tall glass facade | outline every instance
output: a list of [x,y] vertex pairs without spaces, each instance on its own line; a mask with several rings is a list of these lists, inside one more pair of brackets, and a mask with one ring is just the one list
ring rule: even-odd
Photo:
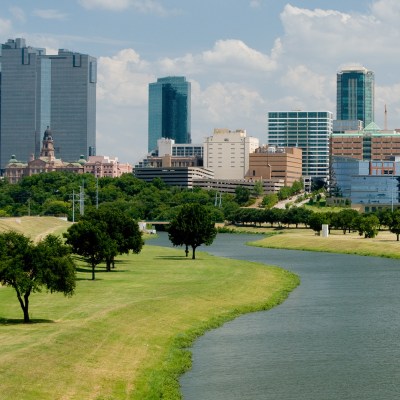
[[374,121],[374,73],[362,67],[355,67],[340,71],[337,75],[337,120],[360,120],[364,122],[364,127]]
[[268,112],[268,123],[267,144],[280,147],[298,147],[302,149],[302,172],[303,176],[310,176],[314,178],[318,178],[327,179],[329,174],[329,139],[332,133],[333,119],[333,114],[328,111],[286,111],[282,112]]
[[4,168],[13,154],[21,161],[27,161],[31,154],[39,154],[41,137],[46,128],[50,125],[50,118],[51,106],[50,102],[51,92],[51,63],[42,57],[45,53],[43,49],[26,47],[24,39],[9,40],[2,45],[1,64],[1,90],[0,111],[1,115],[0,136],[0,167]]
[[28,161],[31,155],[39,156],[41,137],[49,125],[54,135],[56,150],[56,156],[61,158],[65,161],[77,161],[81,155],[87,156],[95,153],[96,108],[96,92],[95,59],[86,55],[60,50],[58,55],[47,56],[44,49],[34,48],[27,46],[24,39],[11,39],[1,46],[2,53],[0,58],[1,66],[0,137],[0,167],[4,168],[11,156],[15,155],[17,159],[24,162]]
[[51,128],[53,133],[55,145],[55,156],[65,161],[77,161],[82,154],[87,159],[89,155],[95,155],[96,137],[96,59],[88,55],[60,49],[57,55],[48,57],[52,65],[51,115]]
[[191,87],[190,82],[187,82],[185,77],[167,77],[157,79],[157,82],[149,84],[148,133],[148,151],[150,152],[157,148],[157,140],[163,137],[175,140],[175,143],[180,144],[191,143]]

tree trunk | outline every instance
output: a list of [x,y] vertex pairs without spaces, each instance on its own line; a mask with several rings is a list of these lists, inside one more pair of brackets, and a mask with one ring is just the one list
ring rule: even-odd
[[400,234],[399,233],[395,235],[397,236],[397,241],[399,241],[399,238]]
[[18,299],[23,312],[24,318],[24,323],[28,323],[30,322],[29,311],[29,300],[30,290],[24,294],[24,298],[23,299],[19,291],[16,287],[13,288],[16,290],[17,296]]
[[95,265],[96,264],[92,263],[92,280],[95,280]]
[[193,249],[192,254],[192,259],[195,259],[195,254],[196,246],[192,246],[192,251]]
[[188,246],[186,243],[185,247],[185,251],[186,257],[188,257],[189,249],[188,250]]
[[111,261],[108,259],[106,259],[106,271],[109,272],[111,271]]

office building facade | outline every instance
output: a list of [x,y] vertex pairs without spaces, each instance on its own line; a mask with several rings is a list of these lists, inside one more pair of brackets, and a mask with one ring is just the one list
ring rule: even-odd
[[95,58],[87,55],[60,49],[58,55],[46,56],[51,62],[51,127],[57,143],[56,156],[69,161],[77,160],[82,155],[86,158],[96,155],[96,93],[97,71],[97,62]]
[[353,207],[356,207],[362,211],[369,212],[384,208],[397,208],[400,204],[400,161],[398,157],[394,157],[390,160],[383,161],[365,160],[358,160],[353,158],[339,157],[333,157],[332,168],[335,174],[336,191],[338,196],[349,199]]
[[302,151],[302,173],[303,177],[309,176],[314,179],[328,179],[329,173],[329,160],[330,156],[329,145],[333,127],[333,114],[328,111],[280,111],[276,112],[268,112],[267,129],[267,143],[269,146],[284,147],[299,147]]
[[333,133],[331,139],[331,150],[332,156],[338,156],[355,158],[361,160],[388,160],[395,156],[400,156],[400,133],[392,130],[381,130],[375,123],[371,123],[364,130],[346,131],[343,133]]
[[359,120],[363,121],[365,127],[374,121],[374,89],[375,85],[374,78],[374,73],[363,67],[349,67],[337,73],[337,120]]
[[39,157],[41,136],[50,124],[51,102],[51,62],[43,57],[45,50],[26,46],[24,39],[10,40],[2,45],[1,60],[1,93],[0,112],[1,116],[0,135],[0,163],[2,170],[12,155],[26,162],[32,153]]
[[259,146],[259,139],[254,137],[248,136],[246,130],[240,130],[231,131],[228,129],[214,129],[213,135],[206,138],[204,142],[204,167],[213,170],[215,179],[243,179],[249,168],[249,160],[250,154],[254,152]]
[[55,150],[56,156],[68,161],[77,161],[82,154],[85,158],[95,154],[96,132],[96,59],[86,55],[60,50],[58,55],[47,56],[45,50],[27,46],[25,39],[9,40],[1,46],[1,57],[0,144],[0,166],[3,170],[11,155],[26,162],[31,156],[38,157],[40,153],[41,134],[50,126],[58,146]]
[[161,138],[167,138],[172,139],[178,144],[191,143],[191,83],[187,82],[185,77],[177,76],[158,78],[156,82],[149,84],[148,123],[148,151],[150,152],[157,148],[157,140]]

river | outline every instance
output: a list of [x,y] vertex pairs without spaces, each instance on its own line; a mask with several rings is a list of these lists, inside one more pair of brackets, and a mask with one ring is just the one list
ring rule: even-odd
[[[210,331],[196,341],[193,347],[193,368],[180,379],[184,400],[340,400],[352,399],[369,400],[398,400],[400,396],[400,261],[396,260],[348,255],[257,248],[246,246],[244,242],[258,239],[253,235],[239,235],[219,234],[212,246],[199,248],[217,256],[242,259],[280,266],[299,275],[302,283],[283,304],[269,311],[244,315],[215,330]],[[151,242],[155,245],[169,245],[166,234],[161,234],[159,238]]]

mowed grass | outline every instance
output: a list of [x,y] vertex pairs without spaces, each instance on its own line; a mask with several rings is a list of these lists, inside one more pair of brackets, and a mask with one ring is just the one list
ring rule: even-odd
[[[271,248],[279,248],[297,250],[317,251],[352,254],[392,258],[400,258],[400,243],[396,239],[396,235],[387,231],[380,231],[376,237],[367,239],[355,232],[343,234],[342,231],[332,231],[328,237],[317,236],[311,229],[293,229],[279,229],[279,235],[272,235],[257,241],[249,243],[250,245]],[[273,231],[273,229],[265,228],[264,232]]]
[[170,249],[145,245],[140,255],[119,256],[116,270],[106,273],[103,267],[97,272],[95,281],[90,281],[90,271],[83,262],[79,264],[76,294],[69,299],[59,294],[37,293],[31,295],[30,312],[33,323],[22,324],[22,314],[14,291],[6,287],[0,288],[0,396],[1,400],[110,399],[175,399],[180,397],[178,376],[190,366],[190,355],[185,347],[206,330],[217,326],[241,313],[271,308],[283,301],[299,282],[296,276],[281,269],[248,262],[219,258],[199,252],[195,261],[185,257],[182,249]]
[[13,230],[23,234],[31,238],[35,241],[39,240],[48,234],[60,234],[68,229],[68,228],[72,223],[56,217],[29,217],[26,216],[22,217],[0,218],[0,232],[11,230]]

